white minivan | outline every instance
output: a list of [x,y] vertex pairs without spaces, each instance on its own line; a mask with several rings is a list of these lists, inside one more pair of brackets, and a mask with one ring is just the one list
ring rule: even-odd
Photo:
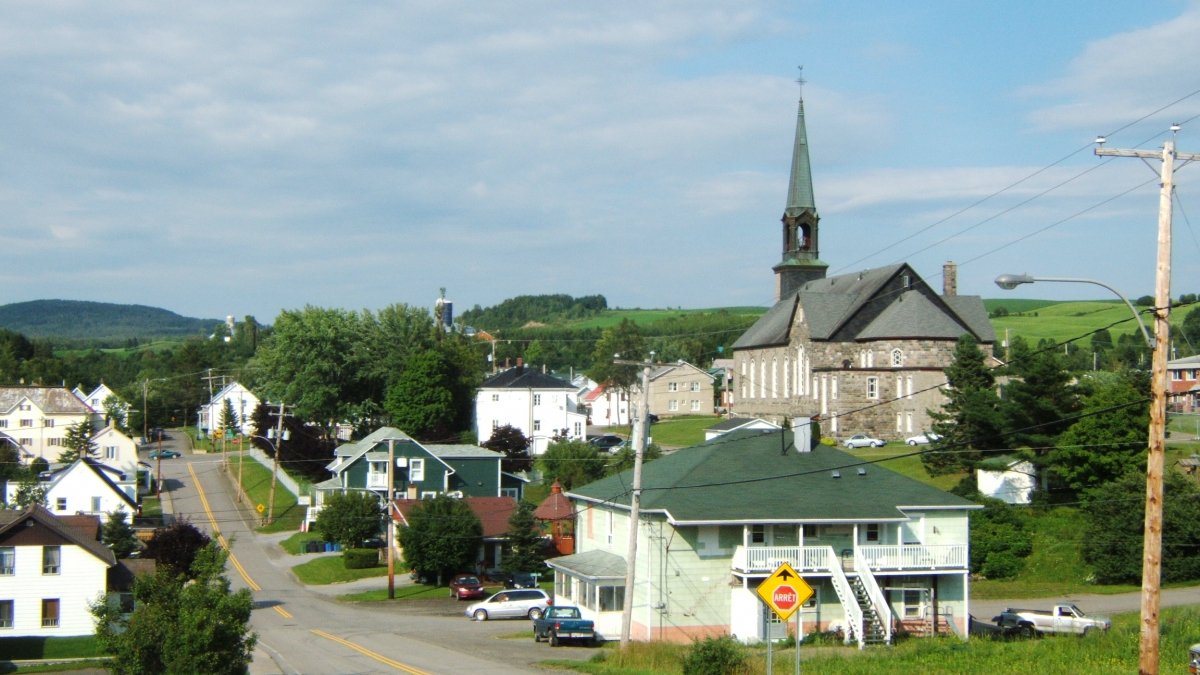
[[537,620],[552,603],[546,592],[539,589],[516,589],[498,592],[486,600],[470,605],[466,610],[466,615],[480,621],[502,618],[527,618],[533,620]]

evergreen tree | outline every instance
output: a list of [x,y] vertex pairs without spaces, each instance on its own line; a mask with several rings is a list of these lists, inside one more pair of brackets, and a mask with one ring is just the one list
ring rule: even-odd
[[69,427],[62,443],[67,449],[62,452],[57,460],[61,463],[71,463],[82,457],[95,458],[98,452],[98,448],[93,439],[93,432],[89,421],[83,420],[78,423]]
[[955,360],[945,372],[949,386],[943,390],[947,400],[941,411],[929,410],[928,414],[934,421],[933,430],[939,437],[932,450],[920,456],[929,475],[941,475],[967,470],[983,457],[982,451],[1003,446],[1004,438],[997,438],[1002,429],[999,399],[994,389],[995,379],[985,362],[985,356],[974,337],[968,333],[959,338],[955,351]]
[[423,500],[411,510],[407,519],[408,525],[400,529],[399,538],[407,565],[422,576],[435,576],[437,585],[441,586],[445,578],[459,572],[468,571],[473,568],[482,538],[483,529],[479,518],[465,502],[440,495],[433,499]]
[[1078,413],[1081,405],[1078,387],[1072,384],[1073,378],[1066,368],[1063,358],[1052,340],[1040,342],[1037,351],[1011,365],[1015,377],[1004,389],[1003,418],[1007,429],[1015,431],[1005,440],[1011,447],[1022,446],[1032,449],[1019,453],[1022,458],[1029,460],[1041,469],[1045,467],[1046,459],[1058,437],[1071,424],[1060,420]]
[[501,562],[501,571],[516,573],[545,573],[546,569],[544,556],[542,550],[546,542],[540,524],[534,516],[535,505],[530,502],[522,501],[508,520],[508,530],[506,536],[511,544],[511,551],[504,556]]
[[501,464],[502,471],[511,473],[527,471],[533,467],[533,460],[528,453],[529,439],[525,437],[519,429],[510,425],[504,425],[492,431],[491,437],[481,446],[488,449],[506,455]]
[[234,408],[231,398],[225,398],[221,413],[221,427],[224,431],[227,438],[235,436],[239,430],[240,423],[238,414]]
[[17,478],[28,469],[21,464],[18,446],[13,443],[0,441],[0,482]]
[[1076,493],[1111,482],[1130,472],[1144,471],[1148,446],[1149,403],[1135,404],[1148,398],[1148,381],[1129,375],[1112,384],[1099,386],[1083,405],[1082,415],[1128,404],[1134,405],[1079,419],[1059,437],[1056,447],[1046,459],[1050,471],[1070,490]]
[[104,526],[102,535],[104,544],[111,549],[117,559],[127,558],[141,547],[134,531],[127,521],[128,514],[123,508],[109,514],[109,520]]

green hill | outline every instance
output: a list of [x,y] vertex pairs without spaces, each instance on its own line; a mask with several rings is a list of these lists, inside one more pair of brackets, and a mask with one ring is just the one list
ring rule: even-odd
[[16,331],[30,337],[47,337],[85,339],[178,337],[209,334],[220,320],[185,317],[164,309],[145,306],[68,300],[37,300],[0,306],[0,328]]
[[[1118,300],[1110,301],[1086,301],[1068,302],[999,299],[984,301],[989,311],[993,312],[991,322],[1000,339],[1004,339],[1006,328],[1012,338],[1019,336],[1034,345],[1040,338],[1050,338],[1060,342],[1106,327],[1118,321],[1130,319],[1109,329],[1113,336],[1139,331],[1127,307]],[[1173,326],[1181,324],[1191,306],[1172,310],[1171,321]],[[1006,316],[994,316],[997,307],[1003,307],[1010,313]],[[1148,315],[1142,315],[1148,327],[1153,319]]]

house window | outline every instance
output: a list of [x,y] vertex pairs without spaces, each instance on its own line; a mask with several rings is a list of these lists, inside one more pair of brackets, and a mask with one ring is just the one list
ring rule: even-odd
[[17,439],[19,443],[24,446],[32,446],[34,439],[30,437],[25,437]]
[[98,496],[93,496],[91,500],[91,512],[98,512],[102,511],[102,498]]
[[533,429],[535,432],[541,430],[541,424],[540,420],[534,420],[533,425]]
[[60,497],[56,499],[56,511],[67,511],[67,499],[64,497]]
[[498,402],[500,399],[500,397],[498,393],[493,393],[491,396],[491,400],[494,402]]
[[699,382],[692,382],[691,385],[691,391],[696,392],[702,391],[701,390],[701,383]]
[[424,473],[424,458],[412,458],[409,462],[409,482],[422,482],[425,480]]
[[42,599],[42,627],[59,627],[59,599]]
[[20,419],[20,427],[26,427],[31,428],[33,425],[33,419]]
[[751,361],[750,367],[749,386],[749,398],[753,398],[756,396],[755,389],[755,385],[756,365],[754,361]]
[[902,286],[905,288],[909,288],[911,284],[911,279],[909,275],[905,274],[906,275],[902,275]]
[[533,404],[536,406],[541,405],[541,394],[534,394],[533,397]]
[[0,428],[8,428],[8,421],[7,419],[4,419],[0,420]]
[[582,428],[582,422],[574,422],[574,437],[580,437],[583,435]]
[[515,499],[513,500],[519,499],[519,490],[516,488],[502,488],[500,491],[500,496]]
[[911,433],[913,430],[913,415],[911,411],[906,414],[906,430]]
[[876,377],[868,377],[866,381],[866,394],[868,399],[879,399],[879,379]]
[[866,530],[865,537],[867,543],[878,543],[880,540],[880,530],[878,524],[866,524]]
[[61,546],[43,546],[43,574],[52,575],[60,574],[61,552]]
[[899,367],[903,366],[903,352],[899,349],[894,349],[891,353],[891,363],[893,367]]
[[15,574],[15,547],[0,547],[0,575],[11,575]]
[[922,613],[922,591],[918,589],[916,590],[903,590],[903,610],[905,618],[920,618]]
[[623,610],[624,602],[625,586],[601,586],[599,589],[599,611],[604,612],[617,612]]
[[10,600],[0,600],[0,629],[6,628],[13,629],[14,605],[14,601]]
[[783,378],[783,394],[785,398],[790,397],[790,384],[789,380],[790,370],[791,370],[789,357],[784,357]]
[[22,411],[31,411],[32,407],[31,408],[31,404],[25,403],[19,405],[19,410]]
[[765,544],[765,525],[753,525],[751,528],[751,535],[750,539],[752,544]]
[[104,449],[104,453],[105,459],[110,459],[110,460],[118,458],[118,446],[106,446]]
[[668,411],[678,411],[678,399],[670,399],[668,405]]
[[44,426],[48,428],[53,428],[55,425],[55,420],[51,419],[45,419],[44,422]]
[[674,392],[678,391],[678,383],[676,382],[672,382],[668,383],[668,391],[670,392]]
[[691,411],[700,411],[701,407],[700,400],[694,398],[691,402],[690,407]]
[[606,541],[608,546],[611,547],[614,542],[614,513],[611,511],[606,511],[607,519],[607,526]]
[[62,446],[62,438],[54,437],[46,438],[48,446]]
[[838,380],[836,376],[831,377],[831,399],[835,400],[838,399]]
[[759,394],[761,398],[766,398],[766,360],[764,358],[760,360],[760,389]]
[[903,413],[896,413],[896,431],[900,433],[903,429]]
[[499,428],[500,426],[499,420],[492,420],[492,429],[495,430]]
[[[1183,371],[1179,370],[1171,370],[1172,380],[1177,381],[1183,381]],[[24,426],[24,424],[21,425]]]
[[435,499],[439,494],[435,491],[424,491],[426,492],[421,492],[419,497],[421,500],[428,499]]

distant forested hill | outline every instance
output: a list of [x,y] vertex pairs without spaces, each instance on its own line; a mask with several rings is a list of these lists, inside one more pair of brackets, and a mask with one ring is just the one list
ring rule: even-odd
[[464,312],[458,318],[463,324],[489,331],[508,328],[516,328],[531,324],[548,324],[592,317],[607,309],[607,301],[603,295],[587,296],[576,298],[566,294],[519,296],[508,299],[493,307],[483,308],[478,305]]
[[0,327],[22,333],[28,337],[91,338],[145,338],[202,335],[208,335],[220,321],[216,319],[201,319],[182,316],[164,309],[145,306],[66,300],[37,300],[0,306]]

